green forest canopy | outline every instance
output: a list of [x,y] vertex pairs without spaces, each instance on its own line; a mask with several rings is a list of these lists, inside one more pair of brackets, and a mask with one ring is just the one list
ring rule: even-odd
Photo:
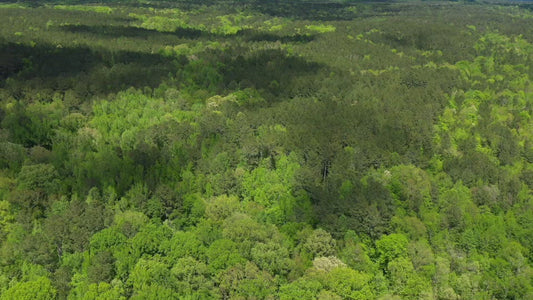
[[186,3],[128,5],[124,4],[45,4],[32,8],[19,4],[0,4],[0,299],[529,299],[533,298],[533,68],[533,15],[528,6],[449,3],[288,4]]

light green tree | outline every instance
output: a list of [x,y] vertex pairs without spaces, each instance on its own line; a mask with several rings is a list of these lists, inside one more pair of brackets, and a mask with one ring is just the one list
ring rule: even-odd
[[49,278],[43,276],[39,276],[29,281],[18,282],[8,289],[0,298],[0,299],[5,300],[51,300],[56,298],[56,290],[53,286]]

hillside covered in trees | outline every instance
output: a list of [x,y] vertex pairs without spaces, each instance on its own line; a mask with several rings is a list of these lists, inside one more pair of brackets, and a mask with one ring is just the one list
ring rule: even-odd
[[386,3],[210,2],[129,2],[100,4],[0,3],[0,299],[435,299],[533,299],[533,12],[530,6],[427,2]]

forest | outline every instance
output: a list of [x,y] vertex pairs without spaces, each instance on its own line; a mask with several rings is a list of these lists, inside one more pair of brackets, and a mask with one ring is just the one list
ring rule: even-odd
[[533,4],[517,3],[410,1],[391,2],[211,1],[101,1],[97,3],[74,1],[0,2],[0,300],[81,299],[284,299],[392,299],[533,299]]

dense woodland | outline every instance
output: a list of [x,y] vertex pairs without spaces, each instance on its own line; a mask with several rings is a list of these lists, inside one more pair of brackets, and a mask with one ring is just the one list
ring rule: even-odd
[[0,299],[527,299],[533,299],[533,11],[527,6],[440,2],[376,3],[333,3],[263,2],[221,3],[196,1],[57,5],[53,3],[1,4],[0,14]]

